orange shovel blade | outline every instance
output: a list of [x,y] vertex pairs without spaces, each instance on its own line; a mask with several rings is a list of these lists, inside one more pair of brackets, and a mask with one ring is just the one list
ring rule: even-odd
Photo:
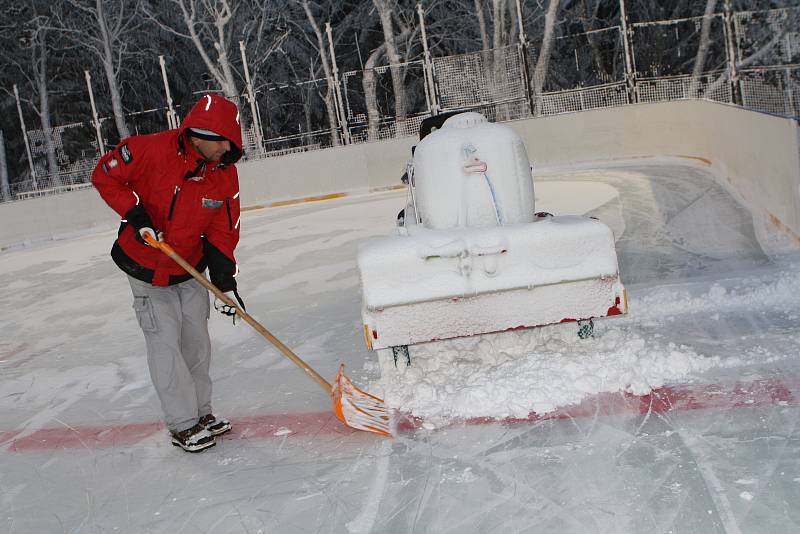
[[336,416],[345,424],[353,428],[376,433],[386,436],[392,436],[389,426],[390,419],[388,410],[383,400],[358,389],[344,374],[344,364],[341,364],[332,392],[333,400],[333,410]]

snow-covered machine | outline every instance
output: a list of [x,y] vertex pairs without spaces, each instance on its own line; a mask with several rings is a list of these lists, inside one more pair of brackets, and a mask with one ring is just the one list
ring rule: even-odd
[[407,170],[409,194],[402,223],[394,235],[372,239],[362,244],[357,257],[362,287],[362,313],[366,343],[371,350],[392,349],[395,363],[401,353],[409,364],[409,345],[614,315],[627,313],[626,293],[619,277],[614,237],[609,227],[594,218],[575,216],[554,216],[535,212],[532,172],[524,143],[509,126],[490,123],[482,114],[467,112],[448,117],[437,131],[423,133]]

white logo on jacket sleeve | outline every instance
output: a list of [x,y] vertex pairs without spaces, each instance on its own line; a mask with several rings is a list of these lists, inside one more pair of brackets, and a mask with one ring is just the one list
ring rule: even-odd
[[102,165],[103,169],[106,173],[108,173],[114,168],[118,165],[118,160],[114,157],[110,157],[109,160]]

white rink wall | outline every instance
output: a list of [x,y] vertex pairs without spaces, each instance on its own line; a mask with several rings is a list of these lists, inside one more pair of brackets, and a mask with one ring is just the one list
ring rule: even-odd
[[[795,121],[707,101],[680,101],[666,103],[644,104],[517,121],[509,123],[521,136],[536,166],[554,166],[645,157],[685,157],[690,164],[709,165],[722,182],[756,215],[762,216],[800,243],[800,135]],[[249,207],[296,199],[342,193],[362,193],[398,185],[415,138],[407,138],[289,155],[238,164],[243,206]],[[116,228],[119,223],[117,215],[107,208],[93,188],[71,193],[16,202],[0,204],[0,249],[15,245],[60,238],[97,229]]]
[[647,157],[674,157],[685,158],[686,163],[709,167],[720,182],[757,216],[761,216],[790,236],[796,244],[800,244],[800,129],[795,121],[739,108],[735,106],[704,101],[680,101],[667,103],[645,104],[548,117],[511,123],[526,143],[530,157],[537,166],[557,166],[588,162]]

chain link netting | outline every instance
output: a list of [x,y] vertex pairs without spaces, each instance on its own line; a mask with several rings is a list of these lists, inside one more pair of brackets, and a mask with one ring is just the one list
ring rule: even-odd
[[556,114],[619,106],[628,104],[628,96],[626,84],[619,83],[569,91],[562,91],[542,94],[538,108],[541,115],[552,115]]
[[[627,73],[623,30],[618,25],[564,36],[565,26],[556,33],[541,94],[535,95],[533,79],[540,49],[528,44],[435,58],[429,63],[418,61],[343,73],[337,86],[324,78],[255,88],[255,103],[244,96],[235,99],[242,113],[244,144],[248,158],[268,157],[353,143],[417,135],[422,119],[437,111],[475,110],[496,122],[538,116],[618,106],[636,102],[658,102],[696,98],[740,104],[750,109],[786,116],[800,116],[800,7],[756,12],[734,12],[727,26],[724,13],[711,16],[708,46],[702,74],[693,78],[694,64],[700,44],[704,17],[668,21],[638,22],[630,26],[631,68]],[[32,149],[35,175],[12,184],[12,196],[17,199],[78,188],[85,184],[100,151],[93,121],[52,128],[58,173],[49,173],[46,139],[40,129],[27,132]],[[125,115],[131,135],[161,131],[179,122],[194,102],[175,103],[173,121],[165,107]],[[111,116],[99,119],[104,151],[117,142],[117,128]]]
[[264,155],[269,156],[301,151],[321,149],[339,145],[343,142],[336,118],[336,104],[335,91],[325,78],[296,83],[270,86],[257,91],[256,98],[259,105],[265,150]]
[[478,107],[524,100],[527,98],[525,78],[523,74],[523,64],[520,46],[515,45],[497,49],[433,59],[433,64],[440,105],[443,111],[472,109]]
[[745,67],[770,67],[774,66],[800,63],[800,8],[787,8],[756,12],[738,12],[733,15],[733,19],[736,38],[737,62],[746,63]]
[[[695,17],[689,19],[633,24],[631,37],[634,66],[637,78],[653,78],[688,75],[692,74],[701,41],[702,26],[704,17]],[[727,64],[727,57],[724,20],[720,14],[710,18],[709,37],[703,72],[719,70]],[[667,56],[663,55],[665,51],[669,52]]]
[[[362,142],[414,135],[418,131],[421,120],[430,114],[430,93],[425,82],[425,66],[423,61],[414,61],[391,66],[383,66],[345,73],[342,79],[343,95],[347,124],[353,142]],[[401,91],[395,91],[395,83],[402,87]]]
[[[78,185],[87,183],[89,172],[96,162],[99,152],[93,125],[81,122],[52,127],[47,136],[44,130],[29,130],[27,135],[32,157],[33,171],[26,180],[10,183],[11,198],[20,199],[74,190]],[[52,172],[48,159],[49,145],[51,145],[57,172]]]
[[[544,82],[543,90],[547,93],[562,91],[572,91],[579,88],[599,86],[621,82],[625,79],[623,46],[621,29],[617,26],[571,35],[555,37],[549,63],[556,68],[548,69],[548,74]],[[529,58],[529,71],[533,77],[539,53],[539,49],[532,49]]]
[[731,85],[726,72],[722,72],[704,74],[695,79],[689,75],[637,80],[636,86],[637,100],[642,103],[667,101],[697,98],[729,103],[733,101]]
[[760,70],[745,71],[740,74],[743,105],[748,108],[764,112],[785,116],[800,116],[800,67],[790,69]]

